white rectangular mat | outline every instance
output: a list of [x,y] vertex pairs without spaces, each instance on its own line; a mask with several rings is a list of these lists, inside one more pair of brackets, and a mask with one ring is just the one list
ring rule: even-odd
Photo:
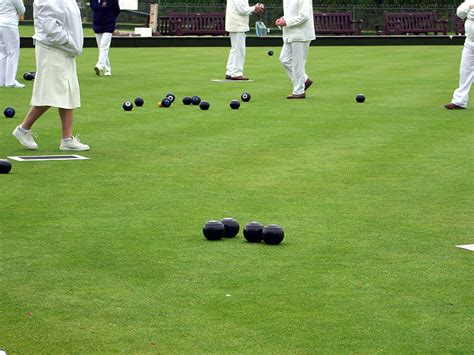
[[466,249],[472,251],[474,251],[474,244],[467,244],[465,245],[456,245],[456,247]]
[[89,158],[78,155],[41,155],[39,156],[9,156],[8,158],[13,160],[20,161],[50,161],[55,160],[59,161],[70,160],[85,160],[89,159]]

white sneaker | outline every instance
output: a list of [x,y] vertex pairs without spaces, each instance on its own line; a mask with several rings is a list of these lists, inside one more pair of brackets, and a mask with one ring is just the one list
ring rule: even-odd
[[25,88],[25,85],[21,83],[16,80],[15,79],[15,84],[13,85],[9,85],[6,87],[17,88]]
[[17,126],[12,133],[13,136],[16,137],[19,142],[25,147],[29,149],[34,150],[38,149],[38,145],[37,144],[34,140],[33,135],[34,135],[32,131],[30,130],[25,130],[24,132],[20,131],[19,126]]
[[87,151],[91,148],[87,145],[81,143],[79,139],[79,135],[71,137],[71,139],[63,140],[62,138],[59,149],[62,151]]
[[111,72],[109,71],[105,71],[104,76],[111,76]]

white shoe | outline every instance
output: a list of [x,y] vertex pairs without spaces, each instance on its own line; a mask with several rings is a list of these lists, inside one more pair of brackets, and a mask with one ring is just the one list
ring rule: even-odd
[[33,137],[33,132],[30,130],[25,130],[24,132],[20,131],[19,126],[17,126],[12,133],[13,136],[16,137],[19,142],[25,147],[29,149],[34,150],[38,149],[38,146]]
[[13,85],[6,86],[8,87],[15,88],[25,88],[25,85],[21,83],[16,80],[15,79],[15,84]]
[[87,151],[91,148],[87,145],[81,143],[79,139],[79,135],[71,137],[71,139],[63,140],[62,138],[59,149],[62,151]]
[[104,76],[111,76],[111,72],[109,71],[105,71]]

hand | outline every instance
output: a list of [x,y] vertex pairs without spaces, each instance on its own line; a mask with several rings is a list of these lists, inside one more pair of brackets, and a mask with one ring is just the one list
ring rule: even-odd
[[283,17],[278,19],[277,19],[275,23],[275,25],[282,27],[283,27],[287,25],[286,21]]
[[255,13],[258,14],[262,14],[264,11],[264,5],[259,3],[258,2],[255,6]]
[[470,10],[473,10],[474,8],[474,4],[473,4],[469,6]]

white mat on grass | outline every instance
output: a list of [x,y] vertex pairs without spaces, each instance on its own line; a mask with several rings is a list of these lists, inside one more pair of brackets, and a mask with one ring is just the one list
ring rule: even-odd
[[70,154],[68,155],[54,155],[22,156],[9,156],[8,158],[13,160],[20,161],[50,161],[54,160],[58,161],[71,160],[85,160],[89,159],[89,158],[74,154]]
[[456,245],[456,247],[466,249],[472,251],[474,251],[474,244],[467,244],[465,245]]
[[242,83],[243,82],[252,82],[254,81],[250,79],[248,80],[235,80],[219,79],[211,79],[212,82],[222,82],[220,83],[234,82],[232,83],[238,82]]

